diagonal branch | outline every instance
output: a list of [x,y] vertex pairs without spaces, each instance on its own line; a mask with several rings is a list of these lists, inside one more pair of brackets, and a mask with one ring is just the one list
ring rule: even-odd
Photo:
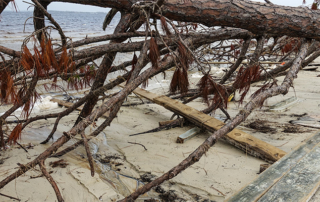
[[64,202],[64,199],[62,197],[58,187],[51,175],[47,172],[44,162],[44,160],[41,160],[39,163],[40,168],[43,174],[46,178],[53,188],[56,194],[57,198],[59,202]]

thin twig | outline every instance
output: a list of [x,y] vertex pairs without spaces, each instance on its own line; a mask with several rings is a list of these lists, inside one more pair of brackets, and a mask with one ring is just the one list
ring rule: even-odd
[[10,196],[3,194],[0,193],[0,195],[8,198],[16,200],[21,201],[20,199]]
[[62,197],[58,187],[51,175],[48,173],[44,164],[44,160],[40,160],[39,165],[41,170],[43,174],[46,178],[53,188],[56,194],[58,201],[59,202],[64,202],[64,199]]
[[131,142],[127,142],[131,144],[136,144],[141,146],[146,150],[148,149],[143,145],[139,143]]
[[217,189],[212,186],[214,185],[212,185],[209,187],[215,190],[224,196],[226,196],[226,195],[222,193],[222,192]]
[[23,147],[20,143],[16,142],[24,151],[28,153],[27,149]]
[[82,137],[85,148],[87,155],[90,167],[91,172],[91,176],[93,177],[95,172],[94,168],[93,157],[92,157],[88,143],[88,141],[84,133],[84,132],[85,131],[81,132],[81,137]]

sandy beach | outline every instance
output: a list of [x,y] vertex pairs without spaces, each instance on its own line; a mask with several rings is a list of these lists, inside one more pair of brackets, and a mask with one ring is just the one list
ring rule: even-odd
[[[85,151],[82,146],[60,158],[47,158],[46,163],[47,169],[55,180],[65,201],[117,201],[132,192],[147,181],[163,174],[179,163],[198,147],[210,134],[206,132],[202,132],[195,137],[182,144],[176,143],[177,137],[192,128],[192,126],[181,127],[129,137],[129,135],[149,130],[158,127],[158,122],[169,120],[173,113],[157,104],[147,103],[145,104],[121,108],[116,119],[101,133],[90,141],[91,150],[95,159],[96,175],[91,177]],[[199,201],[203,202],[214,201],[223,201],[258,176],[260,165],[266,162],[250,156],[223,141],[219,141],[196,163],[171,180],[142,196],[136,201],[142,201],[152,198],[162,201]],[[319,85],[320,87],[319,71],[307,71],[301,70],[288,94],[284,96],[280,95],[267,100],[263,107],[253,112],[247,120],[238,128],[258,138],[287,152],[291,151],[302,142],[315,133],[319,129],[295,125],[288,123],[303,115],[316,117],[320,115],[318,111],[320,104]],[[21,144],[28,149],[28,153],[15,144],[0,155],[0,180],[19,169],[17,163],[24,164],[32,160],[53,142],[43,145],[38,144],[45,139],[52,129],[54,120],[49,119],[32,123],[23,131]],[[40,168],[37,166],[4,187],[0,193],[18,198],[22,201],[56,201],[56,196],[51,186],[41,174]],[[75,111],[61,120],[54,138],[55,140],[72,127],[78,115],[78,111]],[[167,94],[169,82],[161,77],[153,79],[147,89],[158,94]],[[269,107],[291,97],[295,97],[299,100],[294,106],[283,111],[269,111]],[[228,111],[232,118],[243,107],[235,102],[229,102]],[[204,109],[206,106],[200,98],[187,105],[199,110]],[[269,127],[268,131],[253,129],[252,123],[260,123],[261,121]],[[35,115],[63,111],[61,107],[41,110]],[[124,104],[140,102],[138,98],[132,93]],[[195,85],[199,79],[193,72],[189,74],[191,84]],[[55,167],[50,163],[62,159],[64,163]],[[212,116],[217,117],[224,117],[218,109]],[[261,84],[257,83],[251,89],[251,93],[258,89]],[[91,126],[86,129],[86,134],[90,134],[95,127]],[[0,196],[0,201],[15,201],[15,200]],[[5,111],[10,106],[0,106],[0,113]],[[78,136],[73,140],[67,143],[64,148],[77,140]],[[316,194],[311,201],[316,201],[320,194]],[[97,125],[103,122],[103,117],[97,121]],[[280,82],[283,77],[277,78]]]

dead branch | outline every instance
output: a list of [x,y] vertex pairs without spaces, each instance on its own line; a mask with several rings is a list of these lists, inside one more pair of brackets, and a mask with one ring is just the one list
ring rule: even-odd
[[245,58],[245,54],[246,54],[250,44],[251,40],[251,38],[247,39],[246,39],[243,44],[242,47],[240,54],[236,62],[230,67],[228,72],[224,75],[220,82],[220,84],[224,84],[227,80],[236,70],[240,65]]
[[84,144],[87,155],[87,156],[89,163],[91,172],[91,176],[93,177],[95,172],[94,165],[94,161],[92,156],[90,150],[88,143],[88,141],[83,131],[81,134],[81,136],[83,140],[83,144]]
[[36,5],[50,21],[57,29],[61,37],[62,45],[63,46],[67,45],[66,44],[66,37],[63,32],[61,27],[60,26],[47,11],[46,8],[45,8],[36,0],[32,0],[32,2],[36,4]]
[[64,202],[63,198],[62,197],[58,187],[51,175],[47,172],[44,162],[44,160],[41,160],[39,163],[40,168],[43,174],[46,178],[53,188],[56,194],[57,198],[58,201],[60,202]]
[[147,149],[143,144],[132,142],[127,142],[131,144],[136,144],[142,146],[146,151]]
[[20,199],[10,196],[0,193],[0,195],[14,200],[21,201]]

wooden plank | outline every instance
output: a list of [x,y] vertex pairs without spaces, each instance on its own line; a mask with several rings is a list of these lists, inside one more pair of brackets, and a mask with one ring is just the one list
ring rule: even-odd
[[240,190],[225,202],[234,202],[279,201],[292,201],[296,202],[303,201],[307,201],[306,199],[311,197],[311,196],[319,185],[320,177],[320,132],[318,132],[294,150],[272,165],[249,184]]
[[[138,95],[143,97],[172,111],[182,116],[199,127],[204,128],[212,132],[213,132],[221,128],[225,124],[221,121],[201,112],[178,101],[170,98],[163,95],[158,95],[145,90],[140,88],[136,88],[133,92]],[[278,160],[286,154],[285,152],[278,148],[267,143],[244,132],[238,129],[234,129],[234,130],[227,134],[224,138],[227,142],[242,150],[248,154],[262,159],[268,162],[272,163]],[[120,84],[119,86],[124,87],[124,84]]]

